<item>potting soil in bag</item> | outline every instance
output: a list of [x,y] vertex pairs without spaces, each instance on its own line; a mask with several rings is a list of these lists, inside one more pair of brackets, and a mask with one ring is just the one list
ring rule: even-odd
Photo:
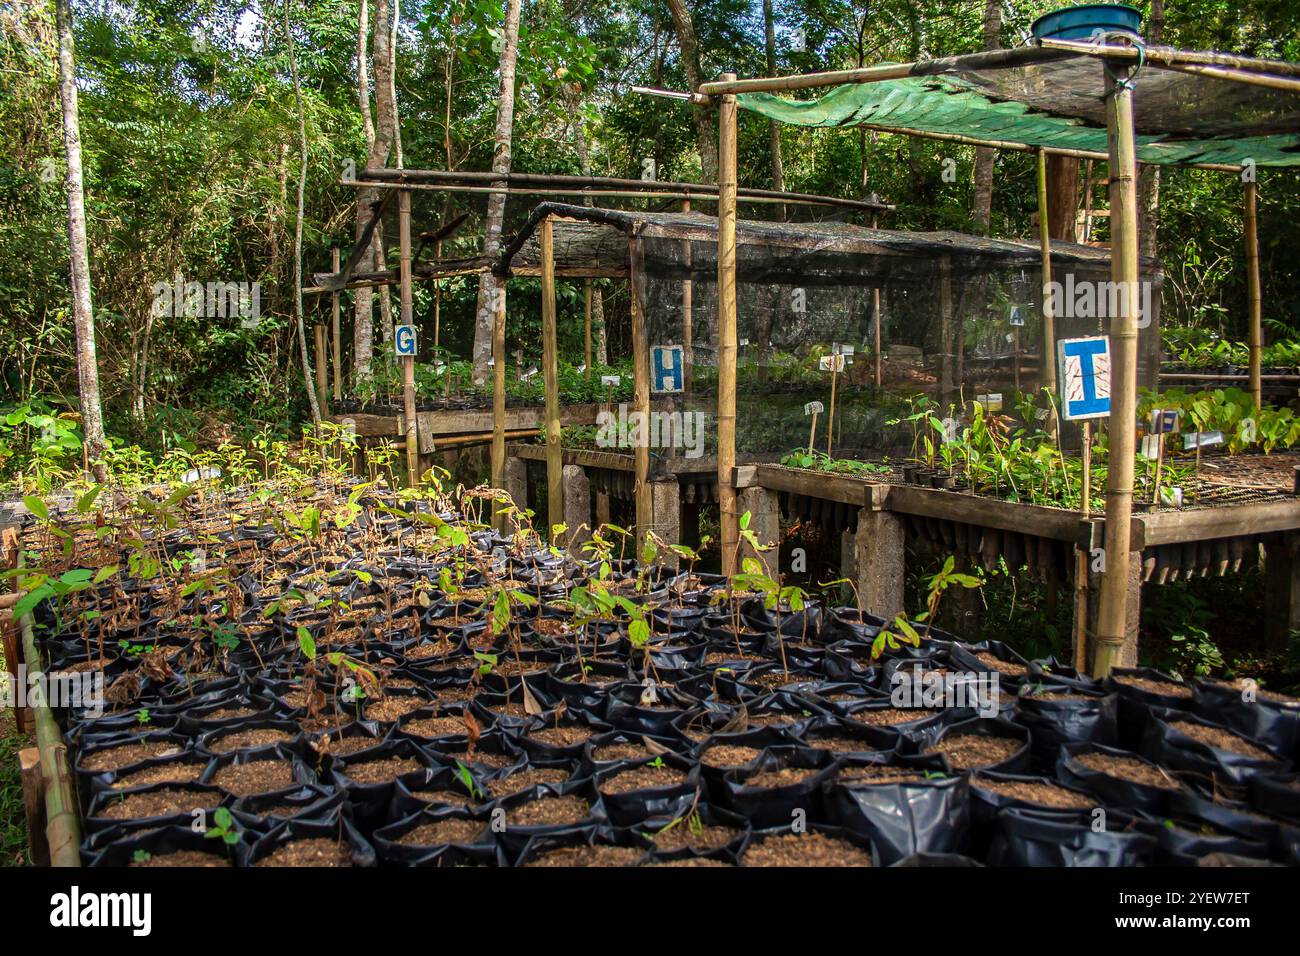
[[998,813],[986,862],[991,866],[1111,867],[1130,867],[1150,864],[1155,852],[1155,839],[1136,829],[1134,819],[1115,811],[1106,813],[1103,826],[1098,819],[1081,819],[1077,813],[1040,811],[1008,806]]

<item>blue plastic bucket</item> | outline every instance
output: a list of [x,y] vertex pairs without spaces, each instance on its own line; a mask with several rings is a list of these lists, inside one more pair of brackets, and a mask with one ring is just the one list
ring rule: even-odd
[[1141,28],[1141,12],[1132,7],[1122,4],[1085,4],[1063,8],[1040,16],[1031,26],[1032,34],[1036,39],[1089,40],[1099,31],[1103,32],[1124,31],[1138,36]]

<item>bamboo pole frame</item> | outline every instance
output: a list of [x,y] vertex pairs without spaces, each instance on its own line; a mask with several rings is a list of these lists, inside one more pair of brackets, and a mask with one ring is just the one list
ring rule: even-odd
[[321,323],[316,323],[313,328],[314,346],[315,385],[319,406],[324,417],[329,415],[328,404],[330,396],[328,364],[328,348],[326,327]]
[[1257,225],[1257,183],[1249,179],[1244,185],[1244,225],[1246,249],[1248,313],[1249,387],[1256,409],[1262,407],[1262,304],[1259,249]]
[[[399,195],[399,269],[401,324],[409,326],[413,324],[413,301],[411,243],[411,192],[403,190]],[[419,455],[418,432],[415,397],[414,356],[404,356],[402,360],[406,466],[409,486],[415,488],[419,483]]]
[[649,477],[650,449],[650,414],[651,408],[650,387],[649,352],[643,294],[644,252],[641,238],[634,234],[628,240],[630,316],[633,359],[634,411],[640,418],[639,440],[634,443],[634,491],[636,522],[636,540],[639,547],[653,528],[654,509]]
[[[693,367],[693,281],[687,277],[682,283],[683,337],[683,374],[684,396],[689,401],[692,391]],[[683,264],[689,270],[693,265],[693,254],[690,240],[683,240]],[[691,201],[687,199],[682,201],[681,212],[686,213],[691,212]]]
[[[81,840],[78,808],[67,758],[67,748],[47,701],[42,698],[31,710],[34,717],[37,745],[40,755],[40,772],[44,797],[46,821],[45,829],[51,865],[63,867],[80,867],[79,847]],[[20,620],[23,650],[29,681],[38,687],[47,686],[35,640],[31,614],[27,613]]]
[[[737,281],[736,227],[737,173],[737,102],[734,95],[726,92],[719,103],[719,127],[717,264],[718,272],[718,449],[717,456],[722,564],[722,572],[729,577],[736,572],[735,559],[739,537],[739,520],[735,482],[736,445]],[[735,74],[723,74],[723,82],[735,82]]]
[[1040,149],[1037,154],[1036,170],[1042,286],[1043,340],[1040,375],[1042,386],[1054,391],[1056,387],[1055,348],[1055,303],[1049,291],[1052,280],[1052,263],[1047,194],[1047,153]]
[[[336,291],[331,294],[331,323],[332,343],[333,399],[337,402],[342,399],[342,378],[340,300],[340,293]],[[340,266],[340,250],[335,246],[331,251],[331,266],[334,274],[338,273]]]
[[1115,664],[1126,638],[1135,444],[1137,349],[1139,298],[1137,183],[1135,137],[1130,65],[1112,61],[1106,71],[1112,239],[1112,280],[1119,285],[1119,308],[1111,324],[1111,404],[1104,546],[1105,567],[1102,574],[1093,675],[1104,678]]
[[541,223],[543,375],[545,398],[546,467],[548,496],[547,507],[548,530],[564,523],[563,478],[563,459],[558,391],[557,314],[552,219],[548,216]]
[[[506,326],[506,290],[504,283],[496,287],[492,336],[493,382],[493,427],[490,458],[492,488],[504,489],[505,479],[505,449],[506,435],[504,426],[506,410],[506,396],[505,392],[506,376],[505,336]],[[494,507],[494,526],[498,532],[505,533],[505,517],[500,508]]]

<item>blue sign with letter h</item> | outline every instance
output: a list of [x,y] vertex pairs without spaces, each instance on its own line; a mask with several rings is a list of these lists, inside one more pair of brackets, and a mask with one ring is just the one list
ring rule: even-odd
[[684,391],[684,367],[683,348],[679,344],[669,346],[654,346],[651,350],[652,391],[660,393],[679,392]]

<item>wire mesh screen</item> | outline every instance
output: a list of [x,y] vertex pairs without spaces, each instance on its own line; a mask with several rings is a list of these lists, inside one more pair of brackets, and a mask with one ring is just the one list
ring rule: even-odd
[[[1036,391],[1044,361],[1056,360],[1043,354],[1043,281],[1038,244],[947,233],[905,233],[834,223],[786,223],[745,220],[736,225],[737,319],[736,448],[741,461],[770,461],[799,448],[859,459],[898,453],[911,445],[911,428],[904,423],[922,394],[940,408],[978,400],[1010,409],[1018,392]],[[624,212],[551,205],[534,213],[555,214],[554,244],[557,267],[577,269],[626,265],[637,282],[650,368],[652,420],[647,427],[652,459],[704,458],[716,452],[718,392],[717,220],[700,214]],[[1105,288],[1109,283],[1108,250],[1060,243],[1053,250],[1057,338],[1105,333],[1116,304]],[[1158,326],[1154,320],[1139,332],[1140,382],[1150,384],[1158,359]],[[506,255],[515,268],[539,259],[536,232],[523,231]],[[1146,316],[1157,319],[1160,281],[1157,264],[1146,262]]]

